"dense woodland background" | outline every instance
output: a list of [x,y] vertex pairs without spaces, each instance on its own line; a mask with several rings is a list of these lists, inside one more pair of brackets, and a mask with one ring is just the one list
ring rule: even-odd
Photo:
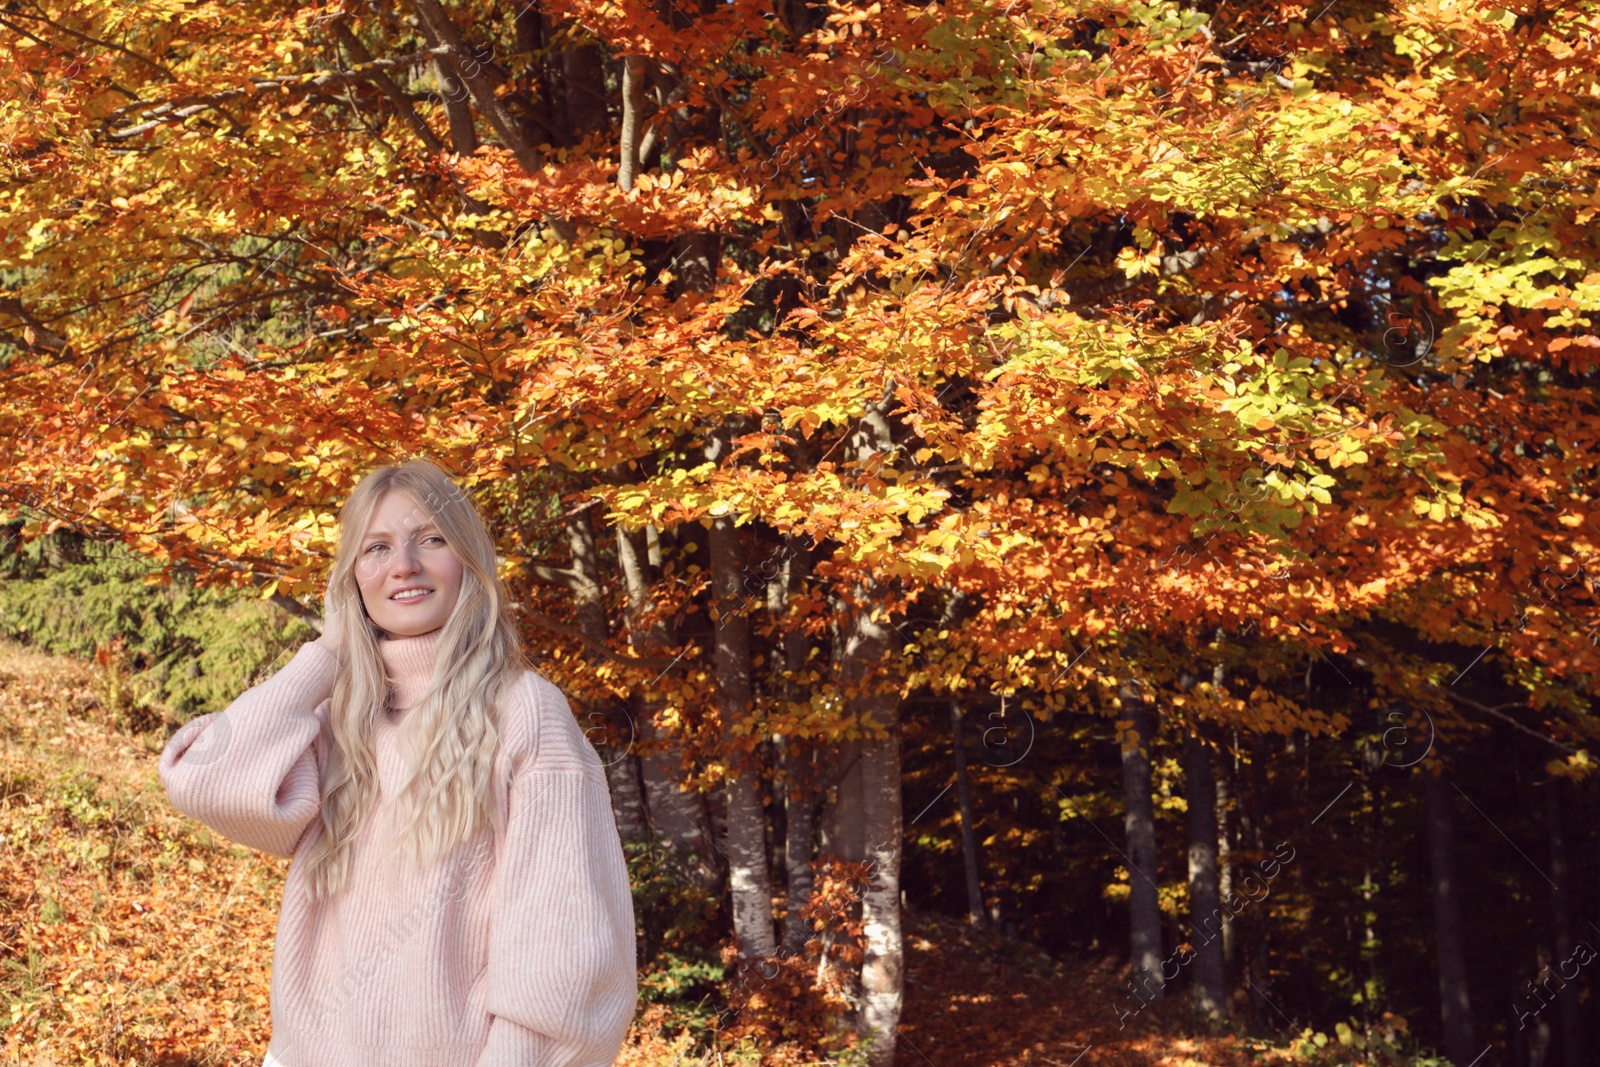
[[[0,7],[0,406],[10,558],[0,625],[44,647],[125,664],[140,688],[132,730],[219,707],[312,632],[341,497],[371,465],[428,454],[458,475],[496,530],[535,659],[572,699],[607,759],[618,822],[636,868],[652,996],[706,1032],[745,1026],[772,1062],[854,1030],[872,1067],[931,1058],[901,1046],[907,913],[950,915],[1065,959],[1115,956],[1127,985],[1100,1010],[1124,1032],[1182,999],[1193,1031],[1300,1036],[1305,1061],[1586,1064],[1599,1054],[1600,799],[1593,776],[1600,606],[1596,601],[1596,160],[1600,3],[1067,3],[1048,0],[844,3],[129,3],[14,0]],[[816,980],[844,1001],[843,1018],[813,1011]],[[18,998],[12,1036],[41,1023]]]

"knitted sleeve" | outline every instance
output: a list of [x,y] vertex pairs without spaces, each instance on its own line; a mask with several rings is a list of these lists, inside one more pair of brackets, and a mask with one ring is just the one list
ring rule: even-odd
[[338,663],[337,656],[311,641],[274,675],[240,695],[223,712],[200,715],[183,725],[168,741],[158,764],[158,774],[174,807],[209,826],[221,836],[283,858],[291,858],[304,830],[320,811],[320,765],[315,743],[323,729],[323,715],[330,700]]
[[625,857],[611,809],[606,779],[599,758],[574,719],[565,696],[549,681],[538,676],[532,683],[538,708],[534,756],[523,763],[512,780],[505,843],[494,874],[485,1005],[493,1017],[488,1041],[477,1067],[608,1067],[619,1054],[634,1013],[637,998],[634,913]]

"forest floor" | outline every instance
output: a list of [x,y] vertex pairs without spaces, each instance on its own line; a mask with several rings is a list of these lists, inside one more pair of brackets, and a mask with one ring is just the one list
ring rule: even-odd
[[[166,730],[133,731],[103,710],[116,704],[97,665],[44,654],[0,638],[0,1005],[0,1065],[116,1064],[181,1067],[260,1064],[270,1030],[268,994],[276,910],[289,861],[229,843],[170,807],[156,772]],[[1156,1003],[1135,1017],[1120,1017],[1112,1003],[1130,1004],[1111,963],[1060,964],[1022,943],[977,931],[953,919],[913,913],[906,920],[907,969],[898,1063],[915,1067],[1225,1067],[1293,1061],[1280,1045],[1230,1034],[1208,1035],[1178,1000]],[[633,1041],[618,1064],[668,1067],[679,1045]]]
[[1114,959],[1057,961],[1027,943],[971,929],[966,923],[942,915],[906,914],[907,971],[898,1063],[912,1067],[1220,1067],[1299,1062],[1281,1043],[1211,1028],[1180,998],[1151,1002],[1141,1011],[1120,978],[1124,963]]

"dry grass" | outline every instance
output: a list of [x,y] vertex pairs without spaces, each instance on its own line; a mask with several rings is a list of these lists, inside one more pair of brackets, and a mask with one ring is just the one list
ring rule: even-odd
[[227,843],[170,807],[155,770],[166,732],[130,735],[116,728],[102,702],[97,668],[0,642],[0,731],[4,736],[4,762],[0,766],[0,893],[0,951],[4,951],[5,1063],[228,1064],[259,1061],[264,1053],[274,905],[280,898],[287,862]]

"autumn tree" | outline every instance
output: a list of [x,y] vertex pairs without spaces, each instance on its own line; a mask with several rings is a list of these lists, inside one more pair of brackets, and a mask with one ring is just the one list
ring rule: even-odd
[[[540,662],[606,730],[619,823],[677,858],[685,881],[727,888],[738,953],[748,961],[782,952],[772,912],[767,790],[783,781],[788,908],[805,896],[818,826],[850,827],[846,858],[869,860],[858,1019],[876,1066],[892,1060],[902,1001],[903,780],[925,707],[947,737],[950,702],[991,694],[1041,727],[1118,746],[1101,763],[1062,752],[1049,772],[1008,771],[1008,789],[1123,781],[1125,826],[1138,839],[1120,935],[1140,968],[1161,952],[1161,883],[1206,897],[1207,876],[1160,854],[1160,813],[1140,806],[1162,764],[1120,766],[1130,697],[1139,741],[1224,735],[1222,784],[1241,806],[1217,828],[1220,896],[1232,865],[1265,862],[1270,753],[1321,751],[1391,706],[1422,714],[1454,745],[1506,730],[1549,750],[1558,777],[1587,774],[1596,669],[1594,332],[1594,3],[1482,6],[1119,3],[613,6],[559,1],[521,7],[417,0],[400,6],[39,3],[0,12],[6,61],[0,227],[0,425],[12,443],[0,496],[43,533],[64,527],[310,613],[340,496],[368,464],[424,451],[443,457],[486,505]],[[791,553],[787,583],[771,602],[746,584],[773,553]],[[1266,919],[1250,914],[1252,977],[1273,971]],[[982,893],[1015,883],[1015,856],[996,848]],[[1191,795],[1204,804],[1204,752],[1194,750]],[[1369,817],[1395,819],[1375,789]],[[1190,685],[1202,660],[1224,669]]]

